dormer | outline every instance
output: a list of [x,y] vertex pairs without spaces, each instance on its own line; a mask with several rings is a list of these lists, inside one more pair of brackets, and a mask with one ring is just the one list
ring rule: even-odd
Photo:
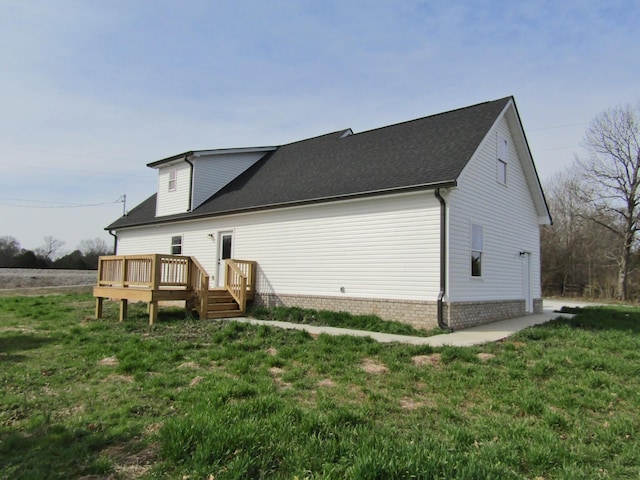
[[270,152],[274,151],[278,147],[257,147],[253,148],[244,148],[192,151],[170,157],[146,165],[158,170],[158,179],[156,213],[156,217],[184,213],[194,210],[238,176]]

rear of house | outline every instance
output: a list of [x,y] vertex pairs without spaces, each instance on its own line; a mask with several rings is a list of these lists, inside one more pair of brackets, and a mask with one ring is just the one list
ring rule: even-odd
[[195,257],[210,275],[210,286],[223,287],[226,258],[256,261],[255,303],[266,305],[285,305],[373,314],[425,328],[448,325],[454,329],[540,310],[539,225],[551,222],[513,99],[509,97],[362,133],[344,130],[282,146],[188,152],[148,164],[158,170],[158,192],[107,228],[117,236],[117,254],[169,253]]

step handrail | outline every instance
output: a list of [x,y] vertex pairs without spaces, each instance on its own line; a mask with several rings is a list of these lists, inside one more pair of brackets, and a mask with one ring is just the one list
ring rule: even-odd
[[244,314],[246,310],[247,292],[247,276],[237,265],[233,259],[225,259],[225,288],[231,295],[238,304],[240,311]]
[[208,273],[195,257],[189,257],[191,261],[190,264],[191,265],[189,279],[190,288],[193,290],[197,301],[196,304],[196,308],[201,320],[206,320],[208,313],[209,278]]

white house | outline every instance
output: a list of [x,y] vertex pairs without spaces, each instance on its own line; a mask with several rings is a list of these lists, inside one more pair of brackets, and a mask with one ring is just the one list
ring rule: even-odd
[[233,258],[257,261],[256,298],[257,304],[294,306],[375,314],[426,328],[438,325],[458,328],[541,311],[539,227],[552,222],[513,97],[509,97],[360,133],[347,129],[277,147],[241,148],[187,152],[148,164],[158,171],[158,188],[155,194],[107,227],[117,238],[118,255],[150,253],[181,254],[196,257],[210,275],[212,286],[222,286],[222,259]]

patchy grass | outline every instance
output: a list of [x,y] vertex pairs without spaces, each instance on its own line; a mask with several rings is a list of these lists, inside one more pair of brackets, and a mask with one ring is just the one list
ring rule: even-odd
[[406,335],[426,337],[444,333],[446,332],[438,328],[427,331],[415,328],[407,324],[395,321],[386,321],[375,315],[353,315],[347,312],[336,312],[324,310],[305,309],[296,307],[275,307],[271,308],[261,307],[253,307],[247,314],[252,317],[263,320],[288,322],[301,324],[336,327],[402,335]]
[[559,320],[528,329],[500,343],[471,348],[383,345],[366,338],[318,336],[246,324],[186,319],[178,310],[163,311],[157,326],[148,328],[145,307],[132,304],[128,322],[117,323],[117,305],[106,304],[106,320],[91,320],[93,301],[90,295],[0,298],[0,478],[103,478],[118,479],[141,478],[420,478],[499,479],[640,478],[640,310],[624,308],[586,309],[571,320]]

